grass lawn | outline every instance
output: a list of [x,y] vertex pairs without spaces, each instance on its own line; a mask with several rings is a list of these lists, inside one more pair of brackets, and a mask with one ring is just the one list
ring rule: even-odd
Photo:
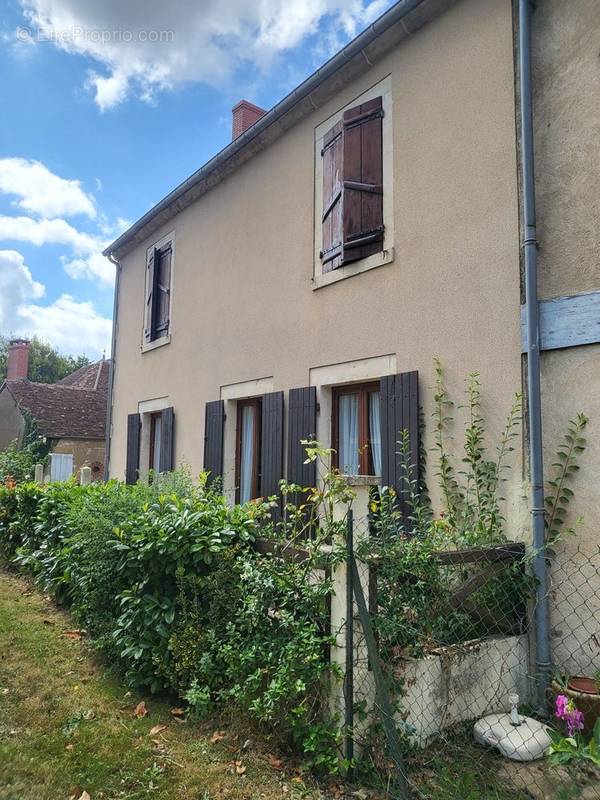
[[[73,621],[20,578],[0,571],[0,800],[66,800],[88,794],[92,800],[218,800],[252,800],[260,798],[324,798],[318,788],[306,784],[296,771],[279,761],[262,740],[233,726],[208,727],[174,719],[169,703],[128,694],[124,685],[108,676],[102,666],[96,663],[87,642],[72,633]],[[134,708],[143,699],[149,714],[135,717]]]

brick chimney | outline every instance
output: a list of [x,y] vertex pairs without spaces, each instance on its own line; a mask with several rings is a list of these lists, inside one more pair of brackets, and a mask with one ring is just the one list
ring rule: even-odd
[[10,341],[8,348],[7,367],[7,380],[13,380],[26,379],[28,374],[28,367],[30,342],[25,339],[14,339]]
[[232,108],[232,140],[234,140],[266,113],[265,110],[245,100],[241,100]]

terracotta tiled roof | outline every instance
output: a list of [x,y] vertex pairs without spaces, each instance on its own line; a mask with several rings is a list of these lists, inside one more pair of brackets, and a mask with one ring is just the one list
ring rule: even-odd
[[101,361],[78,370],[55,384],[38,383],[25,380],[6,381],[3,387],[10,392],[19,406],[29,411],[36,421],[39,433],[44,436],[55,438],[84,438],[103,439],[105,435],[108,387],[109,361]]

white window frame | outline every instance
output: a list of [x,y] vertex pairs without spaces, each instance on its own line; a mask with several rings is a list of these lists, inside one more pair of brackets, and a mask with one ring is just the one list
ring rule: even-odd
[[[394,218],[393,185],[394,167],[393,163],[392,90],[391,74],[349,102],[317,126],[315,130],[315,162],[314,173],[315,177],[314,196],[314,246],[312,288],[315,290],[347,278],[390,263],[394,261]],[[323,183],[323,159],[321,154],[324,136],[342,117],[346,110],[381,95],[384,114],[382,121],[383,177],[383,209],[384,239],[381,251],[328,272],[323,272],[323,266],[320,256],[322,245]]]
[[140,480],[147,481],[149,477],[149,461],[151,445],[150,439],[151,435],[151,420],[152,414],[173,406],[170,397],[166,396],[138,402],[138,412],[140,415],[141,428],[140,433],[140,445],[138,473]]
[[74,475],[74,454],[70,453],[50,453],[50,482],[60,482],[68,480]]
[[[144,266],[144,271],[145,275],[144,282],[143,314],[142,319],[141,342],[141,352],[145,353],[156,349],[170,343],[172,334],[173,293],[174,289],[175,257],[175,232],[171,231],[146,249],[146,254]],[[146,318],[146,299],[148,295],[148,280],[149,274],[147,266],[150,255],[153,250],[160,250],[168,244],[171,244],[171,263],[170,284],[169,307],[169,324],[167,333],[151,342],[146,342],[145,338]]]

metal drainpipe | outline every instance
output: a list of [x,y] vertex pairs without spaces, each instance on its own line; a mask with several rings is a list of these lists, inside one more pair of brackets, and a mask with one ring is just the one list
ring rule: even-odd
[[109,373],[108,396],[105,442],[105,480],[108,480],[110,465],[110,450],[112,418],[112,403],[114,376],[116,349],[116,335],[118,308],[119,289],[121,265],[113,256],[111,251],[108,255],[109,261],[115,265],[116,272],[115,277],[115,284],[113,304],[113,319],[111,341],[111,356]]
[[534,152],[532,92],[531,45],[532,6],[530,0],[519,0],[519,71],[522,201],[522,243],[525,279],[525,297],[527,348],[527,380],[531,497],[532,539],[534,555],[534,573],[537,581],[535,614],[537,693],[537,702],[540,711],[545,710],[547,705],[546,691],[549,683],[551,663],[549,625],[548,579],[545,546],[545,527],[540,362],[539,310],[537,288],[537,246],[534,169]]

